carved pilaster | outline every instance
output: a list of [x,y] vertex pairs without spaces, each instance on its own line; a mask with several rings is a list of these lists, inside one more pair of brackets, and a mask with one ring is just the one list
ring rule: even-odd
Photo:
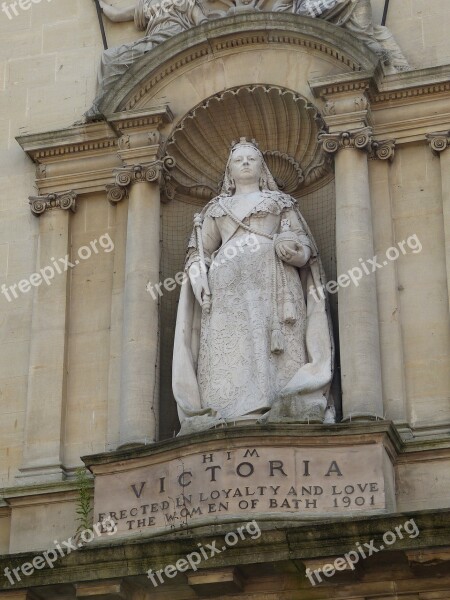
[[161,160],[157,160],[145,165],[135,165],[114,169],[113,174],[115,177],[115,183],[106,186],[107,198],[113,205],[128,197],[128,189],[131,184],[147,182],[151,183],[156,182],[160,185],[164,178],[175,164],[174,159],[170,156],[166,156]]
[[430,146],[434,153],[438,155],[442,152],[446,150],[450,145],[450,131],[445,131],[443,132],[439,132],[428,134],[426,136],[429,142]]
[[371,150],[373,140],[371,127],[366,127],[353,131],[347,131],[332,133],[323,133],[319,134],[319,140],[322,144],[324,151],[330,154],[334,154],[343,149],[356,149],[369,152]]
[[29,199],[30,208],[33,213],[38,216],[42,214],[47,210],[58,208],[65,210],[70,210],[75,213],[76,209],[76,202],[77,194],[72,191],[68,192],[47,194],[42,196],[30,196]]
[[442,195],[442,208],[444,225],[446,266],[447,276],[447,289],[450,309],[450,152],[445,152],[450,146],[450,131],[448,131],[437,132],[426,135],[433,153],[439,157]]

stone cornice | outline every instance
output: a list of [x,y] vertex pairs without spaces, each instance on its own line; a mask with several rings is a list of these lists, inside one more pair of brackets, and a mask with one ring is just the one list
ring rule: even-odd
[[82,125],[75,125],[66,129],[18,137],[17,141],[36,165],[36,183],[40,196],[73,192],[79,194],[101,191],[114,182],[113,170],[131,162],[148,163],[156,157],[160,149],[161,139],[158,128],[172,121],[173,117],[168,106],[159,106],[150,109],[126,113],[110,114],[107,121],[87,123]]
[[369,71],[359,71],[351,73],[343,73],[331,76],[327,76],[313,79],[309,81],[309,85],[313,94],[317,98],[321,98],[343,94],[356,93],[363,94],[375,85],[375,70]]
[[174,117],[168,105],[164,105],[149,109],[141,110],[120,112],[111,114],[106,117],[108,122],[121,134],[130,132],[128,130],[136,131],[144,129],[148,131],[158,129],[164,124],[172,122]]
[[366,91],[372,105],[409,99],[415,100],[431,96],[445,95],[450,96],[450,65],[402,72],[386,76],[379,67],[366,71],[359,71],[352,73],[345,73],[312,79],[309,83],[313,94],[318,98],[337,94]]
[[86,124],[73,126],[66,129],[16,137],[17,141],[22,148],[35,163],[39,163],[53,159],[66,159],[75,155],[90,156],[117,147],[117,135],[113,128],[105,122]]
[[42,214],[47,210],[57,209],[68,210],[76,213],[76,201],[77,195],[73,190],[68,192],[46,194],[42,196],[29,196],[29,202],[32,213],[38,216]]
[[[428,132],[446,128],[450,122],[450,67],[443,66],[388,75],[384,75],[378,68],[373,71],[346,73],[313,79],[309,83],[313,94],[325,103],[323,111],[330,131],[343,130],[345,118],[341,111],[330,112],[329,107],[338,103],[342,105],[366,96],[369,103],[367,124],[372,126],[377,137],[384,138],[395,138],[398,145],[425,140]],[[356,119],[357,115],[354,111],[351,118]]]
[[446,150],[450,147],[450,130],[446,131],[427,134],[427,138],[431,148],[436,154],[440,154],[442,152]]
[[407,71],[385,76],[381,75],[378,70],[375,74],[375,85],[368,89],[371,101],[376,104],[387,102],[410,100],[414,101],[418,99],[434,96],[450,95],[450,65],[443,65],[443,66]]
[[[26,499],[32,496],[55,495],[67,492],[72,492],[77,490],[77,483],[75,479],[62,480],[64,481],[25,485],[15,486],[0,488],[0,500],[3,499],[5,506],[9,506],[15,499]],[[94,482],[93,478],[89,480],[89,484],[92,489],[94,488]]]

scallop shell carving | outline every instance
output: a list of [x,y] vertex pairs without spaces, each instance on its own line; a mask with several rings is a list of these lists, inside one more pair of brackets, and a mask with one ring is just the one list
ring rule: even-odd
[[217,191],[222,178],[232,140],[242,137],[256,140],[276,181],[284,192],[293,194],[305,186],[305,173],[308,173],[308,186],[324,175],[324,169],[313,168],[320,164],[324,164],[322,150],[317,140],[320,123],[320,118],[315,107],[300,95],[292,91],[269,85],[249,85],[222,92],[211,97],[196,107],[181,119],[167,141],[165,152],[174,158],[176,165],[171,172],[171,183],[181,196],[189,196],[191,201],[203,204],[205,196],[213,196]]

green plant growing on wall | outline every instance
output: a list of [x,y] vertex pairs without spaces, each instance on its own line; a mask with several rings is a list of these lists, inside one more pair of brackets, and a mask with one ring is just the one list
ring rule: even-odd
[[90,487],[91,489],[91,483],[85,468],[81,467],[76,469],[76,476],[78,495],[76,513],[78,516],[76,520],[79,524],[76,533],[78,534],[87,529],[90,529],[91,525],[91,517],[92,511]]

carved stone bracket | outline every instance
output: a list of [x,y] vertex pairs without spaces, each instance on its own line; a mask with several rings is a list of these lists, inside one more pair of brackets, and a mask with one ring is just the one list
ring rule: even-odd
[[442,132],[438,132],[426,135],[432,150],[438,155],[449,147],[450,147],[450,131],[446,131]]
[[91,582],[75,583],[76,599],[103,600],[126,600],[132,597],[132,591],[129,585],[122,579],[115,580],[106,580],[95,582]]
[[340,150],[345,149],[356,149],[370,152],[373,140],[371,127],[366,127],[350,132],[348,131],[332,133],[319,133],[319,140],[322,144],[324,151],[330,154],[334,154]]
[[58,193],[52,193],[41,196],[30,196],[29,199],[30,208],[33,213],[38,216],[42,214],[47,210],[58,208],[64,210],[70,210],[75,213],[76,209],[76,201],[77,195],[73,190],[68,192]]
[[107,198],[113,205],[128,197],[128,188],[131,184],[144,182],[161,184],[162,180],[167,176],[170,169],[174,167],[175,161],[171,156],[167,156],[160,160],[156,160],[149,164],[141,165],[135,165],[114,169],[113,174],[115,177],[115,183],[106,186]]
[[348,95],[344,95],[341,97],[335,97],[332,99],[327,100],[324,106],[323,113],[326,116],[333,116],[339,114],[345,114],[368,110],[369,106],[369,102],[365,92],[357,95],[352,94]]

